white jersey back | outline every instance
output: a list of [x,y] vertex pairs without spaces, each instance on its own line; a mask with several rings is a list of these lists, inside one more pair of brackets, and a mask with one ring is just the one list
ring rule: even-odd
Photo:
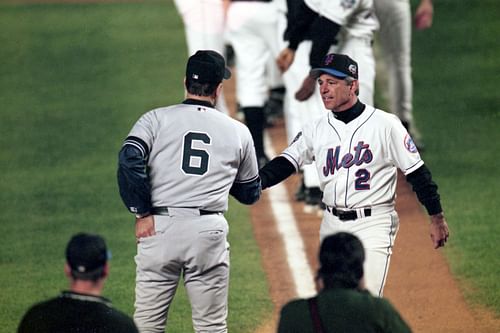
[[397,117],[393,115],[366,105],[365,109],[360,116],[346,124],[336,119],[331,112],[306,125],[301,133],[281,155],[286,158],[295,165],[298,170],[301,165],[315,162],[320,181],[320,187],[324,192],[323,202],[329,206],[352,209],[385,205],[394,205],[398,167],[405,174],[411,173],[424,164],[411,138]]
[[150,178],[152,202],[152,206],[183,207],[194,207],[216,211],[227,211],[229,191],[234,181],[243,182],[255,180],[258,176],[258,168],[252,139],[248,127],[213,108],[199,105],[180,104],[150,111],[143,115],[133,127],[129,135],[142,139],[149,148],[148,173]]
[[306,5],[314,11],[332,21],[342,26],[339,34],[345,39],[349,39],[349,36],[358,37],[364,37],[372,39],[374,33],[378,28],[379,24],[374,12],[374,7],[373,0],[305,0]]

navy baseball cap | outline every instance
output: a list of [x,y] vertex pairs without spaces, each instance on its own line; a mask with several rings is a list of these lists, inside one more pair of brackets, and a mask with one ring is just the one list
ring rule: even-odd
[[84,233],[78,233],[72,237],[67,246],[66,251],[66,259],[68,264],[73,272],[83,275],[93,272],[103,267],[111,256],[106,246],[105,240],[101,237],[102,236]]
[[223,56],[216,52],[211,50],[199,50],[193,55],[189,57],[186,69],[186,78],[192,81],[202,83],[220,83],[224,79],[229,79],[231,76],[231,72],[226,66]]
[[310,71],[310,75],[316,78],[320,76],[323,73],[329,74],[336,77],[343,79],[347,77],[351,77],[358,80],[358,66],[357,62],[352,59],[348,56],[343,54],[339,54],[331,53],[324,57],[321,63],[320,67],[314,68]]

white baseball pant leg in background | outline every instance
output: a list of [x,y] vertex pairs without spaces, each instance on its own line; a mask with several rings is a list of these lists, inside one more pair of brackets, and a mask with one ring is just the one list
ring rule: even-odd
[[397,115],[401,120],[413,125],[412,100],[413,90],[411,60],[411,28],[412,20],[410,2],[407,0],[376,0],[374,3],[375,11],[379,21],[380,26],[378,38],[382,51],[382,55],[388,71],[388,76],[389,100],[390,104],[389,111]]
[[359,81],[360,86],[359,91],[359,99],[363,104],[374,105],[375,66],[375,62],[372,45],[372,39],[365,37],[358,37],[350,36],[348,37],[340,37],[342,41],[338,46],[333,48],[336,52],[348,55],[358,63]]
[[382,297],[391,257],[394,244],[399,226],[399,219],[397,214],[394,210],[391,213],[378,215],[354,220],[342,221],[332,214],[327,211],[325,211],[320,228],[320,242],[327,236],[341,231],[353,233],[361,240],[365,249],[364,278],[366,289],[375,296]]
[[195,332],[227,332],[226,320],[227,316],[227,305],[229,278],[229,245],[227,241],[228,225],[223,215],[214,214],[201,216],[191,213],[185,209],[169,209],[170,216],[154,216],[156,235],[140,239],[138,246],[138,252],[135,258],[137,267],[136,282],[136,295],[134,319],[141,333],[164,332],[168,311],[182,274],[184,283],[191,304],[193,325]]
[[[198,50],[213,50],[224,56],[225,26],[225,15],[222,0],[174,0],[176,7],[183,20],[185,32],[188,51],[188,55],[192,55]],[[229,114],[227,104],[223,92],[217,103],[217,109],[226,114]]]
[[231,3],[227,15],[227,37],[234,49],[236,56],[236,65],[237,71],[236,89],[239,103],[242,108],[247,107],[263,107],[268,98],[269,88],[268,76],[266,74],[266,69],[270,60],[277,57],[278,51],[278,43],[276,34],[277,24],[277,10],[275,5],[271,2],[260,2],[244,1]]

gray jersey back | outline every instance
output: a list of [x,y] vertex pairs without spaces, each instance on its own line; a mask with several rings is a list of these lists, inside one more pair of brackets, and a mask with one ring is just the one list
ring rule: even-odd
[[243,124],[212,108],[199,105],[180,104],[173,106],[155,109],[143,115],[134,126],[129,134],[143,140],[149,148],[148,171],[151,185],[152,205],[172,207],[197,207],[209,210],[227,210],[229,191],[234,181],[243,182],[255,180],[258,176],[258,168],[252,139],[248,128]]

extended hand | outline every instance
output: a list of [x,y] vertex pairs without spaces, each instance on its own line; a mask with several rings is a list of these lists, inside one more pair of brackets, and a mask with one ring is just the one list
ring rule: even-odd
[[416,29],[421,30],[423,30],[431,27],[433,22],[433,6],[432,1],[428,0],[422,0],[416,11],[414,18],[415,25]]
[[316,80],[312,77],[308,75],[304,80],[301,87],[300,88],[295,94],[295,98],[299,101],[304,101],[308,99],[314,93],[316,82]]
[[136,239],[147,237],[155,235],[155,230],[154,219],[153,215],[150,215],[145,217],[136,219],[135,231],[136,235]]
[[292,64],[294,60],[295,52],[294,50],[287,48],[285,48],[285,49],[281,51],[276,60],[279,69],[283,72],[287,71]]
[[442,212],[441,214],[432,215],[431,218],[430,231],[430,235],[434,245],[435,250],[436,249],[444,246],[448,239],[449,235],[449,231],[447,223]]

